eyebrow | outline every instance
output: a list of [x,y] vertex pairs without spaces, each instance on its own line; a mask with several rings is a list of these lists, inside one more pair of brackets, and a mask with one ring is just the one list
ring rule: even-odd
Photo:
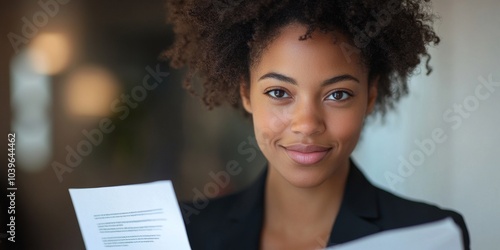
[[[286,82],[295,85],[297,85],[297,81],[294,79],[285,75],[273,72],[270,72],[260,77],[258,81],[259,81],[270,78],[271,79],[275,79],[279,81]],[[359,83],[360,81],[355,77],[351,75],[347,74],[343,74],[343,75],[336,76],[326,80],[321,84],[321,86],[325,86],[333,84],[338,82],[351,80],[356,82]]]

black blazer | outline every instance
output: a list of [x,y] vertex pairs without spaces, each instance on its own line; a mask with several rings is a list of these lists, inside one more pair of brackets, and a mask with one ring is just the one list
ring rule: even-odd
[[[343,243],[386,230],[416,225],[451,217],[461,229],[464,247],[468,250],[470,245],[468,232],[462,216],[455,212],[441,209],[435,206],[401,198],[374,186],[369,182],[351,160],[351,165],[346,183],[345,191],[339,212],[330,235],[327,246]],[[263,221],[264,193],[267,170],[248,188],[234,194],[208,201],[208,205],[202,209],[196,210],[192,204],[183,204],[184,209],[188,208],[195,212],[185,217],[186,228],[191,246],[193,250],[226,250],[243,249],[254,250],[259,249],[260,236]]]

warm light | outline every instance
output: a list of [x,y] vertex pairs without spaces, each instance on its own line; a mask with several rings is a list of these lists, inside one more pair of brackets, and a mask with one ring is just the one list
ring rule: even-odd
[[71,55],[70,43],[65,35],[58,33],[43,33],[36,37],[32,42],[29,48],[30,57],[34,68],[37,72],[42,74],[53,75],[58,73],[65,69],[69,63]]
[[65,106],[72,115],[89,116],[108,116],[111,112],[110,106],[113,100],[116,99],[119,91],[119,86],[116,80],[112,74],[104,68],[93,66],[87,66],[76,71],[67,79],[67,86],[65,94]]

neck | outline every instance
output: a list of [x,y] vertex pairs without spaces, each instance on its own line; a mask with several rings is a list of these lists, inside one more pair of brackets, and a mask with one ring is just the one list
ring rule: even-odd
[[294,186],[285,179],[273,167],[269,167],[265,193],[265,225],[277,231],[296,235],[298,231],[307,234],[315,234],[319,230],[324,237],[325,232],[329,234],[341,204],[345,183],[349,169],[349,161],[345,165],[336,170],[334,174],[318,186],[304,188]]

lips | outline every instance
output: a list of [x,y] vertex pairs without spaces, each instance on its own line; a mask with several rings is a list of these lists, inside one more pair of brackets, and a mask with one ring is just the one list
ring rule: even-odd
[[304,165],[310,165],[315,164],[324,159],[327,154],[332,148],[317,145],[305,144],[294,144],[296,145],[284,146],[284,147],[287,154],[292,160],[299,164]]

